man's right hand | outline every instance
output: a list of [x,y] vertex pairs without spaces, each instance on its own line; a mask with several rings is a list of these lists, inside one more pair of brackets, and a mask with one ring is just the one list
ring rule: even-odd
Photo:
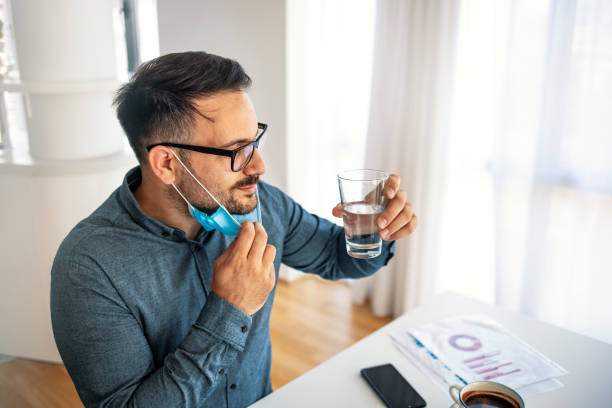
[[276,247],[267,244],[267,234],[260,223],[243,222],[237,237],[217,259],[214,263],[214,271],[212,281],[212,291],[217,295],[236,306],[249,315],[254,314],[264,305],[275,284],[276,276],[273,262],[276,254]]

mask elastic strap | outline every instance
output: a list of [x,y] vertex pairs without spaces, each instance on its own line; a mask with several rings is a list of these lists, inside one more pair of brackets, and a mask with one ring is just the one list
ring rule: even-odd
[[[221,203],[217,200],[197,178],[193,174],[184,164],[178,156],[174,151],[174,150],[170,149],[170,150],[175,157],[192,178],[206,191],[209,195],[219,206],[223,207]],[[184,200],[187,201],[183,195],[179,192],[179,193]],[[178,190],[175,186],[175,188],[178,193]]]
[[257,200],[257,205],[256,209],[257,213],[258,222],[262,223],[261,210],[260,205],[260,201],[258,191],[259,189],[257,185],[255,193]]
[[179,190],[175,185],[173,182],[172,184],[171,184],[176,191],[180,196],[186,203],[190,208],[194,208],[193,207],[190,203],[186,198]]

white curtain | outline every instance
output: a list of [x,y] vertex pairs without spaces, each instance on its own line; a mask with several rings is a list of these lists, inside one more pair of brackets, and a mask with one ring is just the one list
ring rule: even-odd
[[[400,314],[436,294],[452,291],[527,314],[612,343],[612,302],[607,292],[612,288],[612,65],[612,2],[601,0],[488,0],[434,1],[392,0],[344,2],[290,0],[288,6],[289,181],[291,193],[309,209],[327,217],[337,194],[335,174],[338,170],[364,165],[398,172],[421,221],[415,235],[398,242],[395,261],[372,277],[354,282],[353,297],[358,302],[370,296],[375,314]],[[372,39],[374,43],[372,89],[369,93]]]
[[419,218],[419,227],[412,237],[398,241],[394,261],[370,278],[353,282],[353,300],[361,302],[369,295],[375,315],[401,314],[433,294],[435,260],[434,243],[438,241],[441,186],[445,175],[444,154],[447,141],[457,25],[460,2],[435,0],[385,0],[378,3],[377,12],[373,79],[369,125],[365,163],[366,167],[383,169],[400,174],[402,187],[406,190]]
[[333,220],[331,209],[340,201],[336,174],[342,170],[360,167],[363,160],[370,92],[375,5],[375,0],[308,0],[287,0],[287,27],[288,167],[289,193],[308,210]]
[[442,229],[435,292],[451,290],[500,305],[612,343],[612,301],[608,293],[612,284],[612,124],[612,2],[596,0],[508,1],[465,0],[462,5],[448,161],[448,172],[441,218]]
[[[333,217],[330,210],[340,201],[336,174],[342,170],[361,167],[363,162],[368,113],[371,77],[375,14],[375,0],[308,0],[287,0],[287,161],[289,194],[309,211],[338,223],[342,221]],[[281,265],[280,277],[289,281],[298,277],[301,273]]]

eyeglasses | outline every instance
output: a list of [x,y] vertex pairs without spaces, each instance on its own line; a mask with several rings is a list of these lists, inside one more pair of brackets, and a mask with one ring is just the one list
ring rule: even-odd
[[248,165],[253,156],[255,149],[259,147],[260,142],[267,129],[267,124],[263,123],[258,123],[258,128],[256,138],[254,141],[232,150],[221,149],[215,148],[182,144],[167,142],[154,144],[147,146],[147,151],[148,151],[157,146],[162,146],[179,148],[196,152],[221,156],[226,156],[231,158],[231,169],[235,172],[239,172]]

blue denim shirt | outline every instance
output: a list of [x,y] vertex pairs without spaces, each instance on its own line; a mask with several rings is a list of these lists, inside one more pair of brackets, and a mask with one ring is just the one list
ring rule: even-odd
[[[132,193],[141,181],[140,168],[129,171],[122,185],[93,213],[77,225],[62,242],[54,261],[51,277],[51,311],[54,335],[61,356],[85,406],[184,407],[244,407],[270,393],[271,345],[269,331],[269,320],[275,289],[261,309],[251,317],[210,291],[214,262],[233,239],[216,231],[206,232],[203,228],[194,241],[182,232],[146,215],[140,208]],[[393,245],[385,242],[382,255],[371,260],[354,259],[346,254],[343,228],[309,213],[278,189],[260,181],[259,186],[263,224],[268,234],[268,243],[277,248],[274,264],[278,276],[280,263],[330,279],[365,277],[374,273],[392,257]]]

